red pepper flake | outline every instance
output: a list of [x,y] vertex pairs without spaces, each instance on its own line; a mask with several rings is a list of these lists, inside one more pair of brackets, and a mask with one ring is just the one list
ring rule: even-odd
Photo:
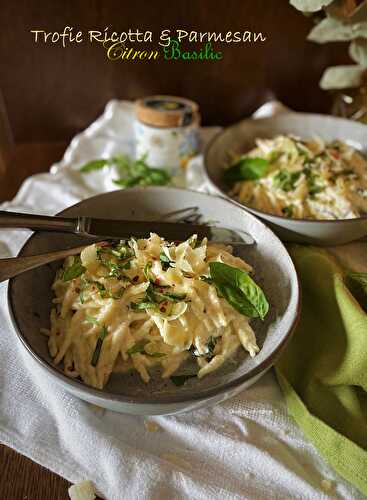
[[160,310],[161,312],[165,312],[166,311],[166,307],[162,306],[161,305]]
[[155,280],[155,284],[159,285],[160,281],[160,278],[156,278]]
[[139,278],[139,276],[137,275],[133,278],[133,282],[137,282]]

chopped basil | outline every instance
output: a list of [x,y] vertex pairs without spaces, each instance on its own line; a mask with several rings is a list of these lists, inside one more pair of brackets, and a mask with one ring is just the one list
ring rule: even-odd
[[160,303],[167,300],[175,302],[181,301],[185,299],[187,295],[178,293],[170,292],[161,292],[157,290],[161,286],[150,283],[146,291],[146,295],[151,302]]
[[191,236],[187,241],[188,243],[191,247],[191,248],[195,249],[197,245],[197,235],[195,234]]
[[273,180],[274,185],[278,188],[284,190],[282,191],[288,192],[295,189],[295,185],[302,173],[301,171],[295,172],[291,172],[285,169],[281,169],[274,175]]
[[94,317],[87,314],[85,316],[85,320],[89,323],[90,323],[96,326],[99,326],[99,321]]
[[[101,264],[109,270],[109,272],[106,276],[106,278],[115,278],[119,280],[123,278],[128,279],[122,272],[122,270],[129,269],[131,265],[130,261],[125,259],[133,258],[132,251],[129,247],[121,246],[120,249],[107,247],[97,247],[97,257]],[[108,254],[113,255],[124,262],[116,262],[113,260],[104,258],[102,254]]]
[[130,303],[130,307],[134,310],[149,309],[153,309],[157,307],[160,303],[168,301],[173,302],[177,302],[182,301],[186,299],[187,295],[183,293],[165,292],[158,291],[161,287],[151,282],[146,290],[145,296],[137,302]]
[[105,159],[96,159],[98,160],[93,160],[83,165],[80,169],[81,173],[87,173],[98,170],[110,165],[111,160]]
[[225,170],[224,175],[224,181],[228,184],[232,184],[238,181],[249,180],[256,180],[261,178],[265,176],[268,171],[269,163],[266,159],[260,158],[254,158],[243,156],[227,169]]
[[282,208],[282,213],[287,217],[292,217],[294,212],[294,205],[289,205]]
[[220,337],[216,337],[210,336],[208,340],[206,346],[208,351],[204,354],[199,354],[199,353],[196,348],[192,344],[189,350],[195,357],[201,357],[205,358],[209,361],[213,358],[214,354],[214,350],[217,343]]
[[150,340],[144,339],[136,343],[130,348],[126,351],[129,355],[137,353],[141,353],[145,352],[145,345],[150,342],[148,341]]
[[117,300],[121,298],[125,290],[122,286],[117,292],[113,292],[110,290],[106,289],[105,285],[99,282],[92,282],[97,286],[101,298],[111,298]]
[[153,262],[149,261],[145,264],[144,270],[144,274],[145,278],[149,281],[153,281],[153,279],[151,273],[152,263]]
[[162,251],[160,253],[160,260],[162,267],[163,270],[165,271],[169,268],[172,261],[170,260],[166,254]]
[[318,175],[313,172],[310,167],[304,167],[303,172],[306,177],[308,190],[311,197],[320,192],[325,188],[316,182],[319,178]]
[[108,329],[104,326],[103,326],[101,331],[97,340],[96,346],[91,360],[91,365],[95,367],[96,367],[97,364],[100,356],[102,345],[104,340],[108,334]]
[[84,298],[85,291],[88,286],[91,282],[89,279],[85,278],[85,276],[81,276],[80,284],[80,288],[79,299],[81,304],[85,303],[84,302],[85,296]]
[[208,356],[213,357],[214,355],[214,350],[219,338],[217,337],[210,336],[206,345],[207,345],[208,351]]
[[182,293],[164,292],[155,292],[156,296],[160,297],[164,300],[168,299],[169,300],[176,302],[177,301],[182,301],[186,299],[187,295],[186,293]]
[[197,376],[196,374],[192,374],[190,375],[179,375],[171,376],[170,379],[173,384],[177,386],[181,386],[185,384],[185,383],[188,379],[193,378]]
[[157,304],[143,298],[139,301],[134,303],[135,302],[131,302],[130,305],[130,307],[132,310],[136,310],[153,309],[157,307]]
[[63,273],[62,278],[64,282],[69,281],[78,277],[83,274],[86,270],[86,269],[81,263],[80,257],[75,257],[72,265],[65,269]]
[[269,308],[268,302],[262,290],[252,279],[247,272],[220,262],[212,262],[209,264],[211,276],[218,292],[225,298],[229,304],[242,314],[249,317],[259,317],[263,320],[268,312]]
[[151,357],[156,357],[156,358],[165,356],[166,354],[158,352],[152,353],[148,353],[145,351],[145,347],[149,342],[150,341],[146,339],[142,339],[142,340],[134,344],[131,348],[127,350],[127,354],[131,355],[134,354],[139,353],[144,354]]

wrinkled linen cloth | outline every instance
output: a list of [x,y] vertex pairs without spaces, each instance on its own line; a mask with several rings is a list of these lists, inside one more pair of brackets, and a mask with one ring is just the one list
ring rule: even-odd
[[[273,371],[269,372],[250,388],[236,397],[216,406],[177,416],[145,418],[120,414],[98,408],[73,397],[49,380],[19,342],[10,321],[6,296],[7,284],[0,284],[0,441],[72,482],[91,479],[99,495],[109,500],[136,499],[283,499],[287,498],[316,499],[338,498],[349,499],[363,498],[356,488],[339,476],[324,460],[287,413],[286,405]],[[51,168],[50,173],[36,175],[26,180],[13,201],[2,205],[5,210],[53,214],[97,192],[113,189],[113,173],[97,172],[83,177],[77,170],[87,160],[120,152],[133,153],[132,104],[111,100],[102,116],[83,132],[73,139],[62,160]],[[14,256],[29,235],[26,231],[0,230],[0,257]],[[189,174],[190,187],[205,189],[200,157],[192,161]],[[215,133],[216,129],[204,129],[204,142]],[[149,432],[147,420],[159,425],[157,432]]]

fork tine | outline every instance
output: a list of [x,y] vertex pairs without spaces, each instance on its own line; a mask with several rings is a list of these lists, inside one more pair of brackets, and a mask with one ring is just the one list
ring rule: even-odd
[[189,207],[170,212],[162,215],[159,217],[165,220],[175,218],[173,219],[177,222],[189,220],[194,216],[200,216],[198,213],[199,207],[195,206],[193,207]]

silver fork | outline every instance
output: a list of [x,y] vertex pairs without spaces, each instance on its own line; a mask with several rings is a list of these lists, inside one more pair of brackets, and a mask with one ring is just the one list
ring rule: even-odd
[[[32,256],[5,258],[0,260],[0,282],[3,282],[24,272],[58,260],[64,259],[69,256],[77,255],[84,249],[86,245],[75,247]],[[246,233],[242,233],[244,239],[241,241],[238,240],[238,233],[232,229],[219,228],[220,233],[216,233],[216,228],[212,227],[213,242],[219,243],[230,244],[234,246],[241,246],[254,244],[254,240]],[[180,223],[184,222],[189,223],[199,223],[202,217],[199,211],[199,207],[193,206],[166,213],[160,216],[160,219]],[[97,239],[93,242],[97,242],[101,245],[106,245],[108,242]],[[147,220],[157,220],[157,216],[152,216],[151,218],[147,218]],[[224,242],[223,238],[223,234],[226,234]]]

